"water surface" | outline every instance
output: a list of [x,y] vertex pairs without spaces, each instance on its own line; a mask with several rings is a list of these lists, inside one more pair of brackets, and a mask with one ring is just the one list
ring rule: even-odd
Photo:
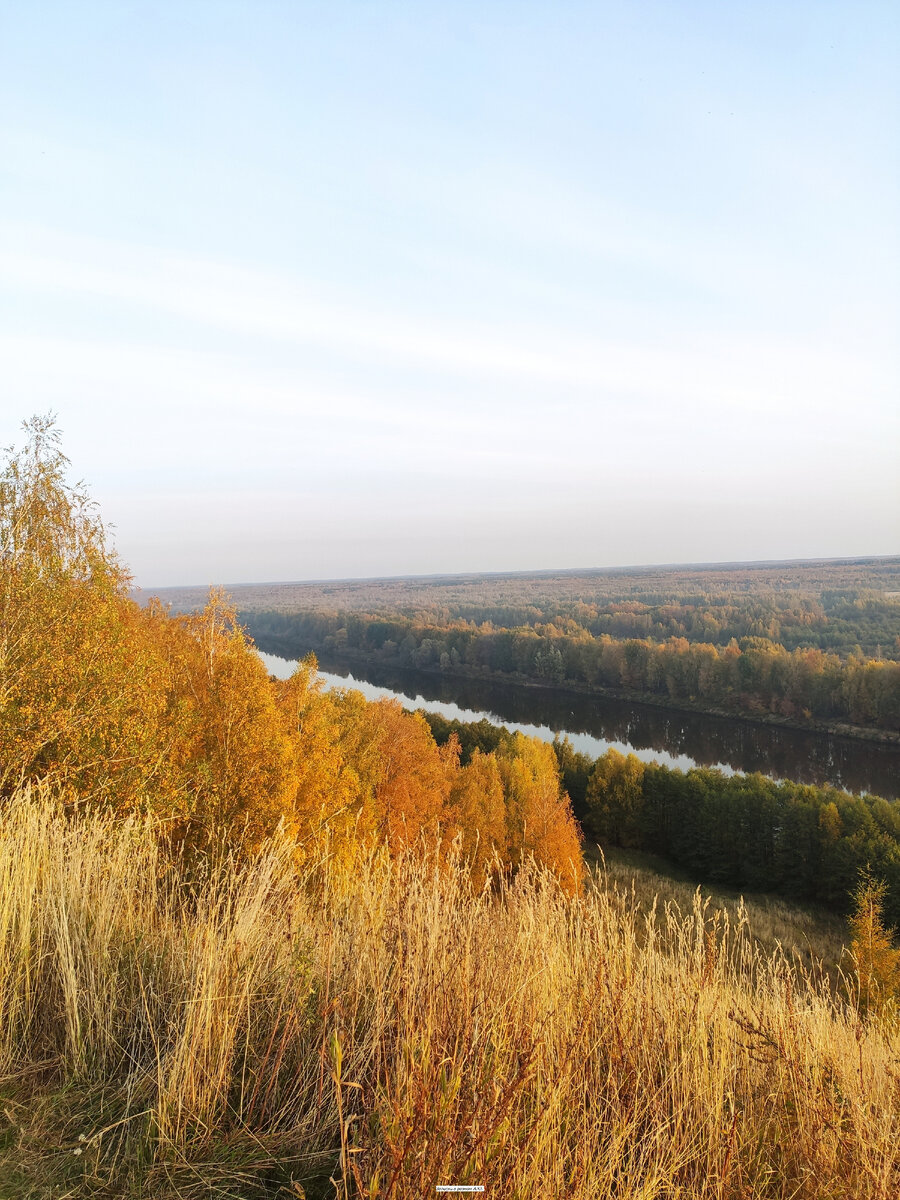
[[[397,698],[405,708],[426,710],[467,722],[484,719],[550,742],[557,734],[568,736],[576,749],[597,756],[612,747],[643,759],[686,770],[693,766],[715,767],[728,773],[757,771],[774,778],[814,784],[829,784],[857,794],[867,792],[895,799],[900,798],[900,747],[784,727],[762,725],[738,719],[685,712],[601,696],[591,696],[552,689],[448,676],[374,665],[348,667],[332,660],[321,673],[327,687],[356,688],[370,699]],[[285,678],[293,671],[297,661],[261,652],[270,673]]]

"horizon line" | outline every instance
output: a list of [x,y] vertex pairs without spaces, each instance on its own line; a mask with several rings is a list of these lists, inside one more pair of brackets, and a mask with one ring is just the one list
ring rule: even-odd
[[213,582],[163,585],[154,588],[133,583],[130,590],[144,592],[157,591],[192,590],[215,587],[238,588],[273,586],[311,586],[328,584],[382,583],[423,580],[457,580],[487,578],[526,578],[540,576],[571,575],[596,575],[660,570],[664,571],[792,566],[855,564],[900,561],[900,554],[864,554],[846,556],[776,559],[733,560],[631,564],[584,567],[525,568],[502,571],[425,572],[367,576],[323,577],[304,579],[276,579],[217,583]]

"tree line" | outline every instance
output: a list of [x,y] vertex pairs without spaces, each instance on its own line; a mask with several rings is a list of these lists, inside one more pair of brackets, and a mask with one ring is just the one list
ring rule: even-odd
[[[436,627],[460,625],[513,629],[555,626],[556,632],[664,641],[673,637],[724,647],[734,638],[764,637],[789,649],[819,649],[845,656],[900,659],[900,557],[835,561],[618,569],[483,575],[239,585],[233,591],[241,612],[357,612],[389,619],[400,617]],[[179,610],[203,607],[203,589],[169,589],[167,597]]]
[[595,637],[583,629],[563,633],[554,625],[539,628],[499,629],[465,623],[436,625],[413,618],[379,616],[356,612],[250,612],[242,614],[255,638],[273,648],[303,647],[406,667],[476,674],[553,685],[617,690],[751,716],[771,715],[800,721],[814,719],[896,732],[900,729],[900,663],[856,654],[845,658],[816,649],[789,650],[765,637],[746,637],[721,646],[672,637],[660,643],[649,638],[615,639],[606,635]]
[[[575,751],[567,737],[553,743],[563,784],[589,843],[650,852],[677,864],[701,882],[721,884],[749,892],[771,892],[849,912],[861,877],[876,877],[884,882],[884,914],[890,925],[900,925],[900,804],[869,795],[859,797],[834,788],[775,781],[759,774],[726,774],[716,769],[696,768],[684,772],[611,749],[597,758]],[[452,738],[460,744],[462,759],[501,747],[513,735],[485,720],[467,724],[429,713],[423,714],[439,744]]]
[[[570,620],[596,634],[607,632],[615,636],[685,636],[692,640],[726,644],[731,637],[766,636],[789,647],[810,646],[850,653],[859,645],[866,654],[896,656],[900,614],[900,557],[698,566],[621,568],[482,575],[411,577],[236,585],[234,594],[240,610],[293,612],[333,610],[425,618],[434,624],[465,620],[507,628]],[[178,609],[203,606],[203,588],[173,588],[165,594]]]

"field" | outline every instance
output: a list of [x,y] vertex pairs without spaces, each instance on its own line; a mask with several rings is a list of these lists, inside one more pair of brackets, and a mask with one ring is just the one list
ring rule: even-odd
[[[513,883],[474,892],[467,873],[425,855],[328,853],[298,870],[289,843],[272,839],[241,869],[227,859],[172,863],[159,829],[148,818],[68,813],[43,790],[17,796],[0,814],[0,1073],[3,1089],[0,1196],[12,1197],[388,1197],[412,1200],[434,1194],[437,1183],[481,1183],[490,1197],[545,1198],[893,1198],[900,1185],[900,1115],[896,1067],[900,1038],[896,1020],[859,1014],[851,981],[774,945],[772,914],[730,902],[723,908],[688,891],[654,902],[654,874],[619,861],[579,898],[567,898],[549,875],[523,869]],[[807,933],[834,948],[834,930],[804,919]],[[782,905],[780,932],[792,929],[789,910]]]

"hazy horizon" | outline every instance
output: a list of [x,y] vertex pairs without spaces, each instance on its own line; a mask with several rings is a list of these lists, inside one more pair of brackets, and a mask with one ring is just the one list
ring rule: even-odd
[[335,576],[312,578],[196,581],[180,584],[133,584],[133,590],[151,593],[155,587],[165,591],[201,589],[211,587],[251,587],[367,583],[401,581],[480,578],[485,577],[521,577],[565,575],[590,575],[612,573],[630,574],[642,572],[707,570],[784,566],[852,563],[862,561],[891,561],[900,558],[898,554],[841,556],[829,558],[740,560],[707,562],[618,564],[586,566],[521,568],[504,571],[467,571],[420,573],[410,573],[399,575]]
[[34,413],[57,411],[66,453],[113,526],[120,555],[142,587],[197,586],[195,580],[313,580],[683,564],[888,556],[900,549],[900,344],[900,10],[888,3],[649,3],[632,9],[605,3],[355,4],[162,2],[154,6],[49,2],[0,7],[0,352],[5,366],[0,445],[21,444],[20,421]]

